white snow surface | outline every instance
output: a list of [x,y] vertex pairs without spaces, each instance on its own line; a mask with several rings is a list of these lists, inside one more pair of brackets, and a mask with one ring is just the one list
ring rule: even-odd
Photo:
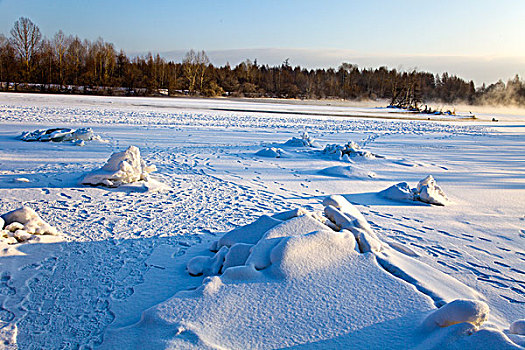
[[[525,345],[522,327],[525,311],[525,219],[522,208],[525,201],[525,116],[497,114],[498,123],[490,123],[493,113],[476,113],[482,120],[461,121],[444,117],[437,120],[405,120],[411,116],[381,108],[316,105],[300,102],[74,96],[0,93],[0,214],[26,206],[33,209],[43,221],[61,230],[59,236],[39,235],[23,244],[4,245],[0,254],[0,340],[5,348],[98,348],[109,349],[160,348],[246,348],[467,349],[516,349]],[[158,182],[167,186],[165,191],[148,191],[143,180],[114,188],[79,185],[89,170],[101,168],[111,154],[124,151],[134,145],[145,164],[156,164]],[[17,138],[24,130],[77,129],[90,127],[109,142],[86,142],[82,148],[61,142],[22,142]],[[419,190],[430,198],[445,193],[449,196],[446,206],[418,205],[419,201],[391,201],[377,193],[400,181],[415,185],[430,174],[439,181],[423,181]],[[327,145],[347,145],[350,139],[376,158],[322,153]],[[373,179],[367,176],[326,176],[321,169],[350,167],[377,174]],[[286,147],[285,142],[306,132],[316,147]],[[263,157],[255,153],[265,147],[285,150],[286,157]],[[437,319],[448,326],[427,327],[424,320]],[[19,224],[9,223],[11,230],[26,231]]]

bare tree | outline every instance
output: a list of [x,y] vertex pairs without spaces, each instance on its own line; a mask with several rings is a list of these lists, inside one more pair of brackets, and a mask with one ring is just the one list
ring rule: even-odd
[[29,18],[22,17],[16,21],[10,32],[12,37],[12,42],[23,62],[26,68],[26,73],[29,77],[32,62],[42,37],[40,30]]
[[71,41],[72,41],[70,37],[66,37],[62,31],[63,30],[59,30],[55,35],[53,39],[53,44],[55,55],[58,64],[59,78],[60,85],[64,85],[65,75],[65,63],[64,61],[66,52],[68,48]]
[[188,88],[191,94],[196,91],[198,82],[198,87],[201,92],[203,92],[207,69],[210,62],[208,57],[204,51],[201,51],[197,53],[193,50],[189,50],[191,51],[187,52],[183,61],[183,67],[184,75],[188,83]]

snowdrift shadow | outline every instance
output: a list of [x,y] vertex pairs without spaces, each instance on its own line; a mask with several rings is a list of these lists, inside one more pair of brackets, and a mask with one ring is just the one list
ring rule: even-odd
[[401,206],[409,207],[416,206],[432,206],[429,204],[417,201],[398,201],[387,199],[381,196],[376,192],[365,192],[367,193],[345,194],[343,195],[347,200],[353,204],[362,205],[368,205]]
[[[179,291],[196,287],[202,283],[202,278],[188,277],[184,270],[186,259],[186,250],[200,242],[200,237],[156,237],[132,239],[109,239],[89,242],[25,243],[10,246],[0,257],[1,274],[0,293],[0,317],[3,325],[16,323],[17,341],[20,348],[26,348],[32,343],[48,344],[50,348],[58,348],[61,343],[66,342],[81,347],[84,343],[91,347],[102,344],[104,331],[111,324],[132,324],[139,320],[144,310],[170,298]],[[78,318],[95,320],[87,326],[84,322],[68,323],[64,321]],[[42,324],[42,332],[34,333],[33,324]],[[25,299],[24,308],[20,308],[21,297]],[[68,331],[56,332],[52,330],[57,327]]]
[[407,315],[371,325],[340,336],[316,342],[303,344],[282,348],[283,349],[291,349],[295,350],[304,349],[339,349],[344,348],[351,344],[354,349],[375,349],[379,350],[388,349],[407,349],[416,346],[414,342],[414,332],[418,327],[420,322],[428,312],[418,312],[413,314]]

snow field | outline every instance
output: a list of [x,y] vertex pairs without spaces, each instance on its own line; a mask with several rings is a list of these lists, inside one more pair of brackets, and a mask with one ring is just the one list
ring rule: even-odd
[[[191,107],[174,107],[169,100],[71,97],[0,94],[0,116],[4,127],[0,137],[0,212],[4,213],[25,205],[31,207],[47,222],[60,229],[63,242],[47,244],[14,244],[20,255],[11,250],[0,257],[0,323],[2,338],[18,348],[71,348],[100,346],[104,348],[175,347],[279,348],[285,346],[316,348],[352,347],[359,348],[516,348],[524,336],[511,333],[511,323],[523,318],[525,295],[523,238],[525,230],[522,206],[524,195],[523,135],[511,125],[504,134],[482,125],[290,115],[213,110],[207,101],[191,101]],[[124,184],[115,188],[82,186],[78,184],[86,173],[103,165],[111,154],[124,151],[131,145],[137,146],[145,163],[157,165],[156,179],[171,189],[157,192]],[[444,207],[386,200],[377,193],[400,180],[416,184],[431,173],[451,201]],[[464,322],[431,330],[421,328],[426,317],[457,299],[484,302],[491,310],[480,328]],[[106,144],[86,142],[83,148],[60,143],[25,143],[15,139],[24,130],[88,127],[110,142]],[[268,238],[207,249],[235,227],[239,230],[262,215],[281,223],[261,233]],[[339,157],[322,153],[323,145],[346,145],[351,139],[368,152],[385,158]],[[369,225],[330,203],[333,222],[324,212],[323,198],[342,193]],[[332,167],[356,167],[375,173],[377,177],[320,175],[320,170]],[[215,266],[206,259],[202,265],[214,267],[193,278],[185,268],[194,257],[212,258],[224,247]],[[282,144],[305,131],[322,147],[289,147]],[[278,158],[254,155],[263,147],[283,148],[287,156]],[[330,257],[332,245],[338,248],[337,260]],[[279,234],[282,223],[288,227],[284,238]]]

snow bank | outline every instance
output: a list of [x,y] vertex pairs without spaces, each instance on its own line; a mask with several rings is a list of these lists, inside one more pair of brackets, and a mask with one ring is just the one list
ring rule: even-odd
[[449,201],[443,190],[438,185],[432,175],[429,175],[419,182],[416,188],[410,188],[407,182],[403,182],[399,183],[379,192],[379,195],[385,198],[397,201],[418,201],[430,204],[439,205],[443,206],[449,203]]
[[36,235],[57,235],[57,230],[46,222],[31,208],[25,206],[23,207],[9,212],[1,216],[0,221],[0,241],[7,244],[14,244],[24,242],[30,240]]
[[149,174],[157,169],[155,165],[146,165],[143,159],[141,158],[139,149],[135,146],[131,146],[125,151],[113,153],[105,165],[101,168],[91,172],[85,176],[81,183],[88,185],[101,185],[109,187],[118,187],[124,184],[128,184],[141,181],[148,185],[153,189],[158,187],[156,181],[150,178]]
[[267,147],[263,149],[262,149],[255,153],[255,155],[263,157],[274,158],[280,158],[284,156],[285,152],[280,148],[271,147]]
[[283,144],[284,146],[293,147],[312,147],[316,148],[321,146],[313,139],[310,136],[307,132],[304,132],[299,138],[295,137],[292,138],[287,141]]
[[104,142],[100,136],[95,134],[91,128],[81,128],[77,129],[61,128],[53,128],[51,129],[42,129],[31,132],[23,132],[18,138],[24,141],[57,142],[71,142],[78,145],[83,145],[85,141],[100,141]]

